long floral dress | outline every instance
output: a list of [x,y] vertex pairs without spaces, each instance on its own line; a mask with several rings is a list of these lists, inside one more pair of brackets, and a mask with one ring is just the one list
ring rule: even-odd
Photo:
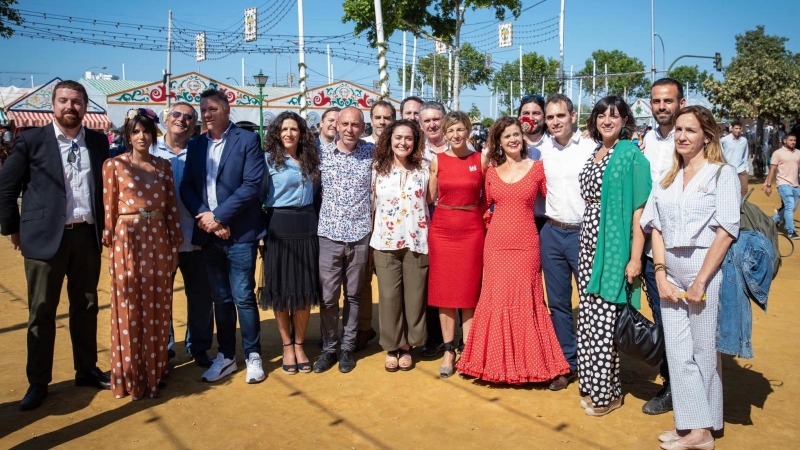
[[[131,163],[129,154],[123,154],[105,162],[103,169],[103,192],[105,215],[103,242],[109,249],[109,268],[111,279],[111,390],[117,399],[131,393],[133,399],[159,396],[159,383],[168,371],[168,346],[172,299],[172,273],[176,270],[178,261],[177,249],[183,241],[180,225],[172,171],[169,162],[157,157],[151,157],[156,173],[139,176]],[[164,216],[160,219],[143,217],[140,212],[153,212],[160,211]],[[140,217],[129,216],[139,213]]]

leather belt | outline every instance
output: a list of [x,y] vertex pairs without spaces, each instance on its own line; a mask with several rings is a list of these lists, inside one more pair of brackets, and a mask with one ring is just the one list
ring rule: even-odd
[[581,226],[581,224],[576,224],[564,223],[548,218],[547,221],[549,223],[553,226],[563,229],[568,230],[580,230]]
[[65,229],[69,230],[86,226],[90,226],[92,225],[84,221],[84,222],[65,224]]
[[156,211],[140,211],[136,213],[126,214],[120,214],[119,217],[122,218],[134,218],[157,219],[164,219],[163,211],[158,210]]
[[478,207],[478,205],[453,206],[437,203],[436,206],[438,208],[442,208],[454,210],[462,210],[471,211]]

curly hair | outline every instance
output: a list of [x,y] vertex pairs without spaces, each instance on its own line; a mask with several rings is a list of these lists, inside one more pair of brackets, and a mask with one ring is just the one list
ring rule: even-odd
[[[510,126],[515,125],[519,127],[522,134],[522,127],[520,121],[515,117],[506,116],[497,120],[489,129],[487,145],[489,149],[488,156],[491,162],[498,166],[502,164],[506,161],[506,156],[504,151],[501,146],[501,137],[504,131]],[[523,158],[527,157],[528,153],[528,146],[521,134],[520,136],[522,147],[520,153]]]
[[383,131],[377,142],[373,158],[373,167],[378,175],[386,175],[390,173],[393,166],[394,154],[391,144],[392,137],[395,130],[399,127],[404,126],[411,129],[414,139],[413,150],[407,158],[413,170],[422,168],[422,156],[425,146],[423,135],[421,129],[416,121],[403,119],[394,122]]
[[300,137],[296,154],[296,158],[300,163],[300,167],[304,178],[310,177],[314,181],[318,180],[320,175],[319,162],[319,158],[315,146],[314,137],[307,125],[306,121],[297,114],[289,111],[284,111],[275,118],[269,125],[266,131],[264,139],[264,151],[269,154],[267,163],[278,169],[285,167],[286,154],[281,139],[281,131],[284,121],[288,119],[292,120],[296,122],[299,130]]

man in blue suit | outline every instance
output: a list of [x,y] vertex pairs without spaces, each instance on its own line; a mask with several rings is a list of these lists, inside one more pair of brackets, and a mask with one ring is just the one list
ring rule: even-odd
[[209,88],[201,94],[201,116],[208,132],[189,142],[180,194],[186,208],[196,219],[192,243],[201,246],[214,302],[217,331],[218,353],[212,365],[203,375],[203,381],[214,382],[231,374],[237,370],[235,355],[237,311],[241,330],[242,342],[247,368],[246,383],[257,383],[265,379],[261,358],[259,311],[255,296],[255,267],[258,242],[266,233],[259,196],[266,166],[258,135],[240,128],[230,121],[230,107],[224,92]]

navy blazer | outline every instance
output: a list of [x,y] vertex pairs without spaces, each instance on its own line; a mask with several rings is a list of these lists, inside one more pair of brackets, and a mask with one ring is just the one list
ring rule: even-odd
[[[52,124],[25,131],[17,135],[13,150],[0,171],[0,234],[5,235],[20,233],[21,254],[26,258],[48,261],[57,253],[64,232],[66,219],[66,197],[63,162],[54,128]],[[88,150],[92,182],[90,187],[92,213],[94,217],[97,246],[101,248],[101,236],[104,225],[104,213],[102,195],[102,164],[109,155],[109,143],[104,134],[85,128],[85,142]],[[21,212],[16,202],[22,191],[22,205]]]
[[[266,235],[266,224],[261,211],[260,193],[266,170],[265,160],[258,134],[239,128],[235,124],[231,124],[221,156],[216,182],[218,207],[212,211],[222,225],[230,227],[231,236],[228,241],[234,243],[254,242]],[[186,163],[180,188],[180,196],[188,211],[194,216],[209,210],[206,187],[208,140],[207,133],[189,141]],[[201,230],[195,221],[192,243],[204,247],[211,239],[212,235]]]

